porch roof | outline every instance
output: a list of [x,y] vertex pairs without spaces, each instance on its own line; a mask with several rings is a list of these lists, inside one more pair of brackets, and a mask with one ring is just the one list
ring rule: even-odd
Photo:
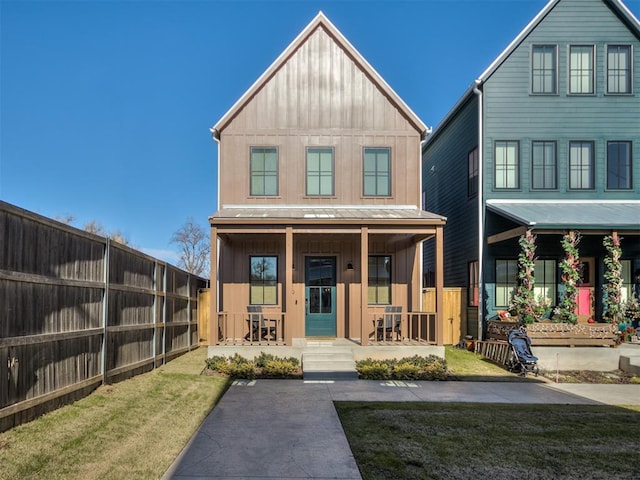
[[585,229],[605,229],[640,230],[640,200],[502,200],[487,200],[487,209],[494,212],[519,224],[536,229],[564,229],[568,228]]
[[260,223],[265,224],[282,223],[305,224],[356,224],[361,223],[396,224],[443,225],[446,221],[446,217],[419,209],[414,206],[386,206],[382,207],[372,206],[262,206],[224,206],[210,217],[210,222],[214,224],[237,223]]

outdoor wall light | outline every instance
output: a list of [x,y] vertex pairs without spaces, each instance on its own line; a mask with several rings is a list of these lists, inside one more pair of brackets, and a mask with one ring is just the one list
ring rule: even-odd
[[347,270],[354,270],[353,264],[354,263],[351,262],[347,263]]

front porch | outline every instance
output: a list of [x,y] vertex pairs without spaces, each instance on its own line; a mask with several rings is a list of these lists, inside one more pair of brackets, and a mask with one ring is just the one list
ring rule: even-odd
[[[259,327],[254,326],[250,312],[217,312],[217,324],[212,329],[218,331],[211,346],[247,347],[253,346],[262,347],[283,347],[302,342],[310,342],[336,339],[317,337],[293,338],[289,343],[288,325],[299,323],[293,316],[276,310],[263,312]],[[388,308],[374,307],[368,315],[368,325],[362,329],[367,337],[365,343],[358,337],[339,339],[347,341],[351,344],[362,346],[418,347],[438,344],[439,327],[436,312],[403,312],[385,313]]]

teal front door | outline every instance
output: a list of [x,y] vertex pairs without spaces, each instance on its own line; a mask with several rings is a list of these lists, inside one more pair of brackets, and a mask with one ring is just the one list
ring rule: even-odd
[[336,257],[307,257],[305,261],[305,337],[336,337]]

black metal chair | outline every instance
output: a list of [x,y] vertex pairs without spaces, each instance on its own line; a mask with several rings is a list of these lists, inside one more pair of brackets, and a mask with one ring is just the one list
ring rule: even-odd
[[248,341],[271,340],[276,340],[276,325],[268,325],[268,321],[264,317],[261,305],[250,305],[247,307],[248,314],[247,323],[248,321],[249,330],[244,338]]
[[402,306],[390,306],[385,306],[385,311],[383,316],[377,329],[377,340],[381,341],[382,340],[391,339],[394,331],[396,335],[396,340],[400,340],[400,336],[402,312]]

